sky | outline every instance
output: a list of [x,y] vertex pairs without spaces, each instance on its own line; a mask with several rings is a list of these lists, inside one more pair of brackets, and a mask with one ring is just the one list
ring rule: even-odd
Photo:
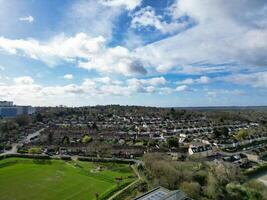
[[254,106],[267,105],[267,0],[153,0],[0,0],[0,100],[9,100],[19,105],[52,106],[62,105],[71,106],[103,105],[112,104],[154,106],[169,107],[202,106]]

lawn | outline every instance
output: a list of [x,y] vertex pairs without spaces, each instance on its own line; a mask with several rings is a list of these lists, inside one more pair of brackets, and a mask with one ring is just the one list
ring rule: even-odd
[[78,162],[70,161],[68,162],[60,160],[38,160],[19,158],[10,158],[0,161],[0,200],[69,200],[73,199],[78,200],[92,200],[96,198],[96,193],[103,197],[117,189],[121,185],[132,182],[135,178],[131,168],[126,164],[106,163]]

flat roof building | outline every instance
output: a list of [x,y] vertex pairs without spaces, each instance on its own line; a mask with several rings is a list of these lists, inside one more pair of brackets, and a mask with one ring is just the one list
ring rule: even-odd
[[179,190],[171,191],[165,188],[161,187],[158,187],[154,189],[134,199],[135,200],[191,200],[191,198],[188,198],[183,192]]

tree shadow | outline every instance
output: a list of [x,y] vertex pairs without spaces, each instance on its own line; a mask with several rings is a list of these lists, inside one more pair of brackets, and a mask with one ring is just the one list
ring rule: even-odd
[[33,163],[37,164],[50,165],[52,164],[51,160],[47,159],[33,159]]

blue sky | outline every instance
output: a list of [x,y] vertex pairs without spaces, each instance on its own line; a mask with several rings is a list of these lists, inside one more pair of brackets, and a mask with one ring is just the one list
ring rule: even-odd
[[263,0],[237,0],[233,1],[217,0],[75,0],[0,0],[0,100],[11,100],[18,104],[45,105],[59,105],[78,106],[102,104],[142,105],[151,106],[227,106],[267,105],[267,2]]

